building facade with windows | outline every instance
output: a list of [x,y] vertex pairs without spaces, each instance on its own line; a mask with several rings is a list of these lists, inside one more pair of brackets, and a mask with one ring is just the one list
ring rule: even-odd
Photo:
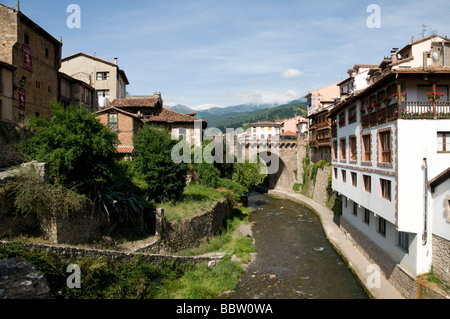
[[250,124],[251,130],[251,135],[253,139],[262,140],[267,140],[273,138],[271,137],[275,137],[279,138],[281,134],[282,123],[278,122],[262,121],[263,122],[259,122]]
[[65,74],[60,72],[59,75],[59,85],[58,100],[65,106],[71,105],[77,107],[83,106],[92,112],[97,111],[94,108],[94,99],[95,91],[93,87],[82,81],[73,78]]
[[15,67],[9,64],[0,61],[0,121],[13,122],[14,117],[13,100],[14,102],[13,89],[13,80]]
[[[389,63],[385,59],[377,70],[372,71],[371,86],[350,96],[340,103],[330,113],[332,125],[336,127],[332,135],[333,189],[342,196],[342,227],[358,244],[372,260],[382,267],[384,274],[406,295],[414,295],[412,282],[417,276],[429,272],[432,264],[432,248],[433,231],[440,226],[432,224],[433,209],[428,185],[429,181],[448,168],[450,161],[446,138],[450,125],[450,103],[449,98],[450,66],[434,65],[426,60],[420,68],[400,67],[398,59]],[[425,48],[425,53],[432,49],[432,39]],[[404,284],[401,278],[409,278],[410,286]],[[450,240],[450,234],[445,234],[446,241]],[[426,56],[420,52],[419,59]],[[372,77],[382,74],[377,80]],[[407,58],[409,62],[417,56]],[[450,42],[445,39],[445,47]]]
[[1,33],[0,60],[15,67],[13,78],[13,101],[12,110],[8,110],[8,117],[16,122],[34,115],[51,116],[50,101],[57,98],[58,92],[58,71],[60,67],[62,43],[56,39],[25,15],[17,8],[10,8],[0,3],[0,27]]
[[60,71],[76,79],[84,82],[95,89],[93,104],[93,109],[97,111],[103,108],[108,107],[110,102],[117,99],[126,99],[126,86],[130,84],[124,70],[120,69],[118,65],[118,60],[116,57],[114,62],[110,62],[84,53],[78,53],[62,59],[61,67]]

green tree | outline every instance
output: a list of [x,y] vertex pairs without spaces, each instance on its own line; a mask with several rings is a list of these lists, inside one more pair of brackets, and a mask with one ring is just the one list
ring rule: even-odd
[[118,143],[117,134],[110,131],[96,119],[95,115],[90,113],[85,107],[76,108],[71,105],[65,109],[57,102],[52,102],[50,106],[54,116],[51,120],[41,117],[32,117],[27,126],[28,130],[31,134],[22,141],[20,145],[23,154],[35,160],[48,164],[50,182],[54,184],[78,189],[81,193],[88,193],[97,185],[108,179],[114,167],[115,155],[114,145]]
[[187,164],[177,164],[173,162],[171,154],[173,149],[178,142],[172,140],[168,130],[148,126],[144,126],[133,138],[134,145],[133,160],[132,164],[134,172],[146,182],[145,190],[150,199],[154,199],[157,202],[161,202],[178,200],[182,194],[186,185],[186,181],[188,169]]

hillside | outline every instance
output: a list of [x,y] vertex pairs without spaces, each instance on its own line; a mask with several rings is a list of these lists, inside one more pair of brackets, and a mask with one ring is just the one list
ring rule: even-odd
[[226,132],[226,128],[237,128],[241,127],[246,129],[250,123],[261,121],[272,121],[292,118],[298,115],[306,117],[307,115],[307,103],[300,101],[294,101],[290,103],[273,108],[261,110],[253,112],[241,114],[233,114],[237,116],[235,117],[231,114],[226,115],[226,119],[220,122],[216,120],[220,117],[214,117],[204,118],[208,123],[208,127],[214,127],[219,128],[222,132]]

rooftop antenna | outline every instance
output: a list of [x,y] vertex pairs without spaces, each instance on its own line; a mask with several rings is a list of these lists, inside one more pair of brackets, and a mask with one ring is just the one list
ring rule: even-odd
[[426,29],[427,26],[424,24],[422,26],[422,34],[421,32],[422,38],[425,38],[425,34],[427,30]]

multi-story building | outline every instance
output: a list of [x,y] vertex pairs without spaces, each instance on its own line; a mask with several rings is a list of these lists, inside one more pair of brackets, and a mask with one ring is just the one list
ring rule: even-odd
[[[450,69],[447,52],[450,40],[435,36],[411,43],[402,50],[394,50],[390,59],[385,58],[377,68],[371,69],[368,87],[348,97],[337,105],[330,113],[332,123],[336,128],[332,133],[333,188],[343,198],[341,226],[363,250],[370,259],[380,266],[386,277],[408,297],[415,298],[414,281],[417,276],[429,272],[435,255],[432,242],[436,238],[442,239],[448,251],[450,244],[450,222],[439,216],[443,209],[434,210],[449,204],[445,200],[450,192],[448,188],[435,198],[430,195],[429,182],[448,169],[450,161],[450,144],[447,139],[450,135],[450,103],[449,99]],[[430,184],[435,186],[448,185],[440,179]],[[450,264],[448,257],[444,264]]]
[[50,100],[57,99],[58,91],[58,71],[60,67],[62,43],[56,39],[20,11],[19,8],[10,8],[0,3],[0,31],[1,35],[0,46],[0,60],[15,67],[13,83],[13,97],[12,110],[6,111],[15,123],[21,119],[35,115],[51,116],[51,111],[49,106]]
[[78,53],[62,59],[62,62],[60,71],[74,78],[84,82],[95,89],[95,94],[93,103],[93,108],[97,111],[103,108],[108,107],[110,102],[117,99],[126,99],[126,86],[130,84],[124,70],[120,69],[118,65],[118,60],[116,57],[114,62],[110,62],[84,53]]
[[313,163],[322,160],[329,162],[331,161],[331,126],[328,119],[328,114],[330,110],[334,108],[340,98],[340,89],[337,82],[336,83],[320,89],[313,92],[309,92],[307,96],[306,96],[308,108],[308,122],[309,138],[310,156]]
[[13,98],[14,100],[13,91],[13,79],[15,67],[9,64],[0,61],[0,121],[5,121],[12,122],[14,118],[13,113]]
[[58,101],[65,106],[71,105],[76,107],[83,106],[90,110],[92,112],[94,112],[94,97],[95,91],[93,87],[82,81],[73,78],[65,74],[60,72],[59,75],[59,84]]
[[255,139],[262,140],[267,140],[272,138],[273,137],[278,137],[278,139],[281,134],[281,131],[282,123],[277,122],[263,121],[264,122],[259,122],[250,124],[252,137],[255,141]]

